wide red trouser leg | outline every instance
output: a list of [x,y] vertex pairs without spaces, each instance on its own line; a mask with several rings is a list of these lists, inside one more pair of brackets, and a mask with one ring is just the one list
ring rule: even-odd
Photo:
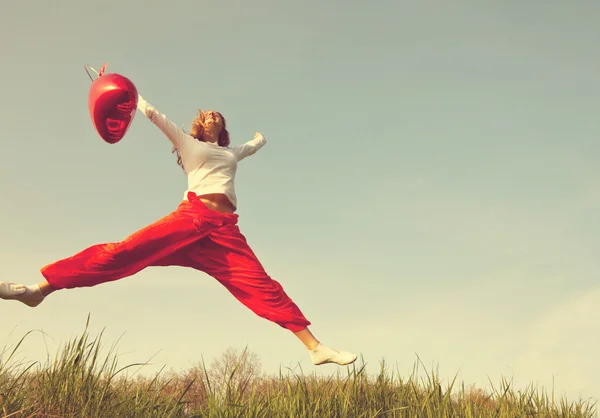
[[70,257],[57,261],[42,268],[41,272],[49,284],[58,289],[95,286],[99,284],[116,280],[133,275],[143,269],[171,256],[187,246],[200,240],[212,230],[223,224],[223,220],[206,209],[198,211],[190,202],[183,202],[177,210],[148,226],[132,234],[123,241],[93,245]]
[[305,317],[299,308],[286,293],[280,284],[269,276],[241,233],[237,225],[227,225],[212,231],[207,237],[187,248],[185,257],[190,267],[203,271],[217,279],[234,297],[257,315],[273,322],[293,332],[300,331],[311,324]]

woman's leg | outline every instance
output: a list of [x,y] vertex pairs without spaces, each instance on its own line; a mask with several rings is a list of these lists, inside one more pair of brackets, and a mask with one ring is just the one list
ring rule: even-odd
[[305,346],[309,350],[313,350],[317,348],[320,343],[314,336],[307,327],[303,329],[295,332],[294,333],[296,336]]
[[46,280],[42,280],[44,281],[38,283],[38,287],[40,288],[40,291],[44,297],[47,296],[52,293],[58,289],[49,284]]
[[41,269],[41,273],[52,288],[57,289],[69,289],[81,287],[89,287],[131,276],[149,266],[154,262],[186,246],[202,237],[192,219],[176,211],[132,234],[123,240],[118,242],[97,244],[89,247],[72,256],[45,266]]
[[299,308],[286,293],[280,284],[268,275],[236,225],[230,225],[212,231],[207,238],[185,250],[189,266],[205,272],[212,276],[228,289],[233,296],[257,315],[293,332],[309,351],[313,364],[336,363],[341,365],[350,364],[356,360],[356,356],[352,353],[342,352],[323,346],[314,336],[308,328],[311,323],[307,320]]
[[205,236],[218,225],[210,222],[203,222],[201,217],[191,215],[186,209],[190,205],[184,202],[177,210],[127,237],[124,241],[93,245],[74,255],[43,267],[40,271],[46,280],[37,285],[29,286],[19,285],[12,283],[0,282],[0,298],[18,300],[30,306],[37,306],[48,295],[57,290],[93,286],[131,276],[145,268],[166,258]]

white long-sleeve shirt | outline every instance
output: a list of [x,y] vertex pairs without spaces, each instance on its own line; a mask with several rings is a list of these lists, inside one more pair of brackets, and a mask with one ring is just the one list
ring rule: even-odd
[[182,164],[188,180],[188,188],[183,196],[186,201],[188,192],[193,192],[199,196],[216,193],[224,194],[231,202],[237,209],[237,199],[235,191],[235,178],[238,162],[253,154],[265,145],[266,141],[262,135],[241,145],[232,147],[222,147],[215,143],[199,141],[179,128],[163,114],[158,111],[140,95],[138,95],[138,109],[167,136],[181,156]]

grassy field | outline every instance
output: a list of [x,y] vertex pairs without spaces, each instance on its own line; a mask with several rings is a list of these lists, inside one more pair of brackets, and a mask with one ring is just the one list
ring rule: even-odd
[[512,389],[509,381],[502,381],[490,393],[449,383],[444,385],[434,373],[427,373],[425,378],[416,378],[417,366],[413,375],[404,378],[388,371],[382,363],[373,377],[368,377],[365,366],[353,365],[341,374],[326,378],[293,373],[263,376],[255,365],[256,359],[243,354],[223,357],[220,363],[207,368],[204,363],[180,373],[161,371],[153,377],[129,376],[130,372],[144,363],[118,366],[114,345],[103,355],[102,333],[91,339],[87,325],[81,335],[66,343],[54,359],[46,364],[16,362],[15,355],[27,335],[13,348],[0,353],[0,412],[3,417],[145,417],[395,417],[562,417],[597,417],[595,403],[581,400],[573,402],[555,398],[536,388],[518,391]]

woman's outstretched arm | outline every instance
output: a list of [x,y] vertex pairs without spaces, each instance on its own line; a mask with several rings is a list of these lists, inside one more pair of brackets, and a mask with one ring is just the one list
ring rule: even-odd
[[176,149],[180,149],[187,137],[187,135],[183,130],[179,128],[170,120],[165,116],[167,115],[161,113],[149,103],[140,95],[138,93],[138,103],[137,108],[153,123],[162,131],[173,144]]
[[261,148],[266,144],[266,139],[260,132],[255,132],[254,139],[247,142],[246,143],[233,148],[234,153],[238,161],[240,161],[245,158],[253,154]]

